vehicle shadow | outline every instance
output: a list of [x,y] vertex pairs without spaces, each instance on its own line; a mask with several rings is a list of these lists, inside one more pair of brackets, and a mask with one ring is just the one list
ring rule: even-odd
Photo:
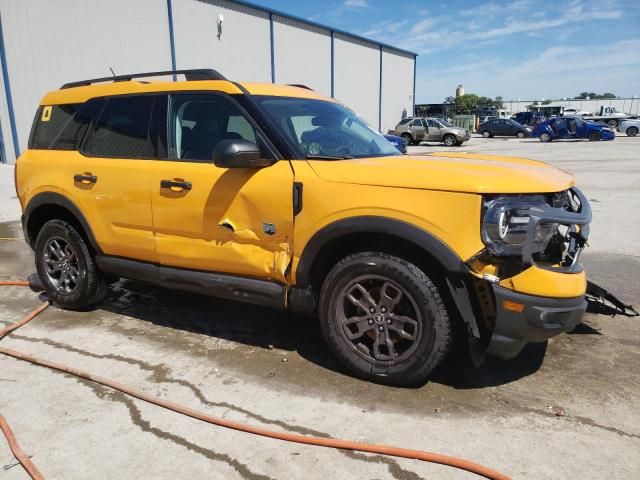
[[[110,287],[110,293],[100,309],[116,314],[128,316],[160,326],[209,336],[262,349],[278,349],[299,354],[304,359],[329,371],[353,378],[351,374],[336,361],[326,346],[317,319],[280,310],[165,289],[133,281],[122,279]],[[414,385],[409,388],[420,388],[431,382],[442,384],[458,389],[473,389],[497,386],[513,382],[536,372],[541,366],[546,350],[546,343],[528,345],[516,359],[508,361],[487,357],[484,364],[476,369],[473,365],[464,346],[457,346],[449,357],[427,381]]]
[[542,364],[546,353],[548,342],[528,344],[514,360],[502,360],[494,357],[486,356],[484,363],[480,367],[475,367],[466,352],[459,351],[442,364],[432,376],[430,381],[459,389],[477,389],[487,387],[493,387],[507,384],[528,376],[538,371]]
[[100,306],[102,310],[119,315],[123,315],[164,327],[208,336],[267,350],[276,349],[297,353],[307,360],[329,370],[343,374],[347,373],[333,358],[326,347],[316,319],[282,310],[226,300],[163,288],[129,280],[122,279],[110,287],[109,295]]

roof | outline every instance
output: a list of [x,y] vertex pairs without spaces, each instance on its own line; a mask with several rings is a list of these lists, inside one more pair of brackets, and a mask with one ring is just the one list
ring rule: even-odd
[[279,84],[242,82],[236,83],[226,80],[205,80],[142,82],[134,80],[75,86],[64,88],[47,93],[40,102],[41,105],[54,105],[61,104],[82,103],[92,98],[116,95],[189,91],[217,91],[232,94],[242,94],[243,92],[238,84],[251,94],[258,95],[286,96],[290,97],[316,99],[330,101],[334,100],[308,88]]
[[234,3],[247,7],[281,17],[286,18],[309,25],[332,32],[380,46],[387,49],[415,57],[419,55],[414,52],[402,49],[398,47],[383,43],[372,39],[319,23],[300,17],[284,12],[243,0],[228,0]]

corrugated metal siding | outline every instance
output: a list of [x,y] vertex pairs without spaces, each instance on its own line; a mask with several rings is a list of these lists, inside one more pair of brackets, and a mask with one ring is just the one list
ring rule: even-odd
[[334,42],[334,78],[335,98],[343,103],[356,112],[372,126],[378,129],[379,103],[379,80],[380,52],[378,46],[336,34]]
[[[212,67],[231,80],[242,81],[271,82],[271,77],[269,15],[265,12],[228,2],[215,0],[173,0],[173,11],[175,44],[178,69]],[[221,13],[224,17],[220,38],[218,38],[218,18]]]
[[402,116],[403,109],[407,110],[407,116],[412,116],[413,98],[413,77],[414,59],[412,56],[389,52],[388,50],[383,49],[382,76],[383,93],[382,98],[382,116],[381,129],[382,133],[386,133],[389,129],[393,129],[400,120]]
[[276,83],[303,84],[328,96],[331,96],[331,40],[330,31],[325,30],[289,19],[275,16],[274,23],[275,65],[276,66],[275,79]]
[[[45,92],[60,87],[62,83],[80,79],[110,75],[109,66],[117,73],[128,73],[134,71],[171,69],[166,4],[166,0],[110,0],[106,2],[88,2],[84,0],[67,0],[54,2],[46,0],[1,0],[0,5],[7,60],[20,150],[26,149],[29,132],[37,105]],[[11,145],[7,118],[3,109],[2,124],[4,141]],[[7,151],[10,160],[14,156]]]

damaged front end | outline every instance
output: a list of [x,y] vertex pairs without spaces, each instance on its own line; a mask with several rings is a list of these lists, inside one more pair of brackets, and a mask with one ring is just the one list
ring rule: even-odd
[[506,359],[515,357],[527,343],[543,341],[560,333],[572,330],[580,322],[587,307],[585,296],[586,276],[579,262],[581,252],[587,241],[592,213],[588,201],[577,188],[553,194],[485,196],[483,205],[482,238],[486,248],[466,263],[470,266],[479,307],[484,341],[479,340],[490,354]]

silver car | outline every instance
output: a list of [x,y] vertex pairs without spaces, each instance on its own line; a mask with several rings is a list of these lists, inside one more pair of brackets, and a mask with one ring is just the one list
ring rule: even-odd
[[402,137],[411,145],[416,145],[423,141],[434,142],[440,142],[447,146],[461,145],[464,142],[470,139],[470,133],[466,130],[462,128],[454,126],[445,120],[437,118],[421,118],[420,117],[403,119],[395,128],[391,133]]
[[626,133],[627,136],[634,137],[639,134],[640,126],[640,119],[627,119],[619,122],[617,130],[620,132]]

